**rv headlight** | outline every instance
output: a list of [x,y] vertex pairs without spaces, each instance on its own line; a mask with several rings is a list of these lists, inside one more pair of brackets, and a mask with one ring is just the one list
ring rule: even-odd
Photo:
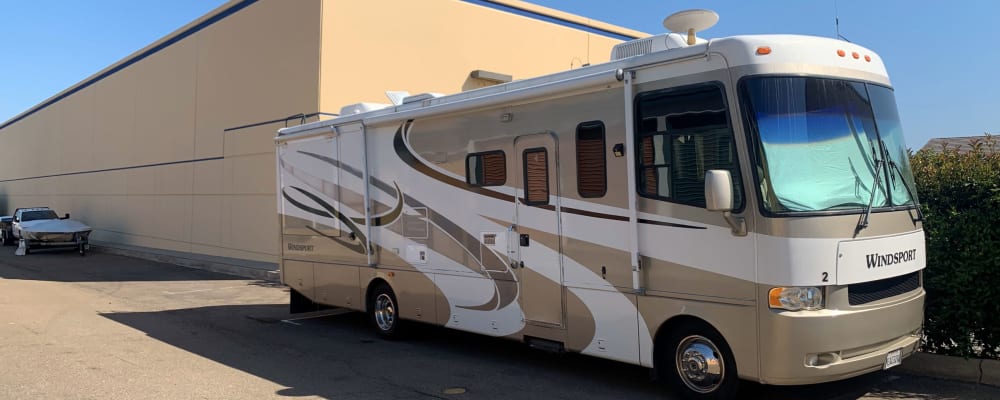
[[770,289],[768,299],[769,307],[773,309],[781,309],[793,311],[804,310],[818,310],[823,308],[823,298],[822,289],[815,287],[781,287]]

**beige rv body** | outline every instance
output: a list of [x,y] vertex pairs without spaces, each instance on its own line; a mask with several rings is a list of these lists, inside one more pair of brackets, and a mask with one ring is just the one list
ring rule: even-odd
[[[802,384],[842,379],[882,368],[888,352],[901,348],[904,358],[915,350],[922,322],[923,286],[856,306],[847,301],[851,285],[864,281],[845,259],[868,247],[886,250],[913,245],[917,259],[895,265],[871,280],[921,273],[923,266],[923,229],[910,210],[874,210],[868,228],[855,233],[859,213],[800,217],[775,217],[762,214],[738,87],[741,79],[750,76],[822,76],[889,86],[882,62],[865,48],[826,39],[785,36],[756,36],[721,39],[469,92],[364,110],[360,113],[282,130],[277,138],[278,200],[282,231],[282,281],[314,303],[366,311],[373,282],[387,283],[396,294],[401,318],[516,340],[542,339],[560,344],[568,350],[653,368],[657,341],[679,321],[697,319],[716,329],[732,349],[739,377],[772,384]],[[626,141],[635,101],[646,93],[705,84],[718,88],[724,98],[742,185],[741,206],[733,213],[746,223],[747,235],[736,235],[719,212],[641,195],[630,205],[629,162],[637,144]],[[605,194],[583,198],[579,176],[577,131],[595,120],[604,125]],[[826,297],[823,310],[789,311],[769,308],[768,291],[777,286],[822,286]],[[503,184],[487,186],[470,185],[469,157],[490,153],[503,154]],[[845,46],[876,58],[866,63],[836,57],[836,49]],[[807,365],[806,359],[818,353],[827,357],[823,365]],[[638,265],[632,265],[631,229],[635,231]],[[775,53],[766,57],[753,54],[758,46],[770,46]],[[626,154],[615,154],[619,143]]]

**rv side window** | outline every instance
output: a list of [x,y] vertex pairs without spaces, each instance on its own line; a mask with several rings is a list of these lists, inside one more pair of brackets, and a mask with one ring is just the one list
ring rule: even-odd
[[547,152],[546,148],[533,148],[524,150],[523,154],[524,186],[525,199],[524,204],[531,206],[545,205],[549,203],[549,192]]
[[576,139],[577,187],[581,197],[586,198],[603,197],[607,192],[606,171],[605,127],[602,121],[591,121],[582,123],[577,126]]
[[721,85],[703,84],[693,86],[661,90],[643,93],[638,96],[636,105],[637,137],[636,147],[638,167],[637,187],[641,195],[701,207],[705,207],[704,190],[704,177],[706,170],[723,169],[731,171],[734,188],[734,209],[742,209],[742,186],[737,161],[733,134]]
[[506,184],[506,160],[504,151],[492,151],[487,152],[468,154],[466,161],[466,171],[467,183],[473,186],[500,186]]

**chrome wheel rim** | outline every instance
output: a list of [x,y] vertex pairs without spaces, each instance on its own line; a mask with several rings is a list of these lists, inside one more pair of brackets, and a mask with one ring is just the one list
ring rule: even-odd
[[388,294],[382,293],[377,296],[375,303],[374,309],[375,321],[381,331],[389,331],[392,329],[395,319],[395,307],[391,298]]
[[718,349],[712,341],[700,335],[693,335],[685,338],[681,341],[676,350],[676,369],[680,378],[689,389],[698,393],[709,393],[718,389],[722,382],[725,366]]

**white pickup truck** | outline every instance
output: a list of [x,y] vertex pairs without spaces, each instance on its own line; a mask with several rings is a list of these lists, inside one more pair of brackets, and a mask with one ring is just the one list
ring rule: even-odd
[[17,208],[13,214],[12,229],[13,237],[19,241],[19,253],[22,247],[26,255],[32,248],[43,247],[76,247],[82,257],[89,248],[89,238],[92,228],[78,221],[70,220],[68,213],[62,219],[51,209],[47,207]]

